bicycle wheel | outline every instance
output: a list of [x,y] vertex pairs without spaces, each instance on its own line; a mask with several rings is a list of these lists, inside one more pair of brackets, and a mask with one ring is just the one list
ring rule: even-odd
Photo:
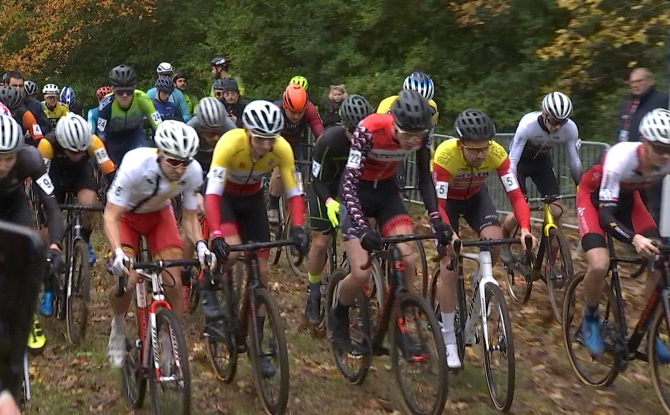
[[[285,256],[290,268],[294,275],[300,278],[307,278],[306,262],[304,261],[300,266],[296,266],[295,262],[298,260],[299,256],[293,245],[287,245],[283,247],[285,251]],[[289,238],[289,230],[291,226],[291,216],[288,212],[285,217],[284,225],[284,229],[286,229],[286,234]],[[308,236],[310,232],[309,225],[309,220],[307,220],[305,226]]]
[[563,334],[564,342],[570,363],[578,378],[586,384],[598,387],[605,387],[611,385],[618,375],[616,367],[617,359],[616,350],[622,347],[618,327],[619,316],[614,295],[609,284],[605,284],[605,289],[599,303],[599,310],[604,311],[601,315],[602,319],[602,334],[606,350],[602,357],[593,358],[584,344],[581,333],[581,328],[584,311],[585,299],[584,272],[579,272],[572,280],[566,291],[563,308]]
[[485,288],[485,298],[486,310],[481,312],[486,314],[486,334],[482,332],[482,344],[484,357],[485,371],[489,393],[493,403],[498,410],[507,412],[513,403],[515,384],[515,363],[512,327],[503,293],[499,287],[492,283],[488,283]]
[[509,265],[503,263],[503,267],[505,271],[506,283],[507,290],[510,296],[515,302],[524,303],[528,301],[532,291],[532,284],[533,282],[530,273],[531,272],[525,261],[525,252],[521,250],[518,245],[511,245],[510,249],[512,253],[513,260],[513,264]]
[[133,408],[137,409],[143,406],[146,390],[146,379],[142,374],[142,356],[140,344],[140,339],[130,340],[126,337],[126,355],[124,365],[120,370],[122,380],[122,384],[127,401]]
[[154,414],[169,413],[191,414],[191,382],[186,343],[180,322],[172,310],[161,308],[156,312],[156,320],[157,344],[151,344],[152,350],[150,350],[152,368],[155,363],[153,360],[156,353],[160,370],[160,377],[156,379],[157,371],[151,369],[150,386]]
[[439,414],[443,411],[448,392],[448,370],[446,362],[446,353],[439,325],[433,312],[425,299],[416,293],[408,292],[399,297],[392,316],[391,339],[391,348],[390,352],[392,364],[398,385],[403,397],[404,406],[411,414]]
[[216,373],[218,378],[229,384],[234,378],[237,366],[238,351],[235,337],[236,335],[234,321],[236,314],[233,308],[237,301],[232,301],[231,295],[234,295],[233,281],[229,280],[230,274],[220,284],[216,291],[219,302],[224,312],[224,320],[206,324],[205,331],[208,358],[212,367]]
[[[279,208],[279,219],[277,224],[269,223],[270,235],[270,241],[273,241],[283,239],[285,235],[285,231],[282,219],[285,215],[283,204],[280,199]],[[270,248],[269,261],[272,265],[277,265],[281,257],[282,250],[281,246],[276,248]],[[266,209],[269,210],[269,197],[270,195],[268,186],[264,184],[263,190],[264,194],[264,198],[266,205]]]
[[428,267],[428,265],[425,248],[422,240],[415,241],[416,246],[416,250],[415,254],[417,255],[416,268],[415,270],[417,278],[414,281],[414,285],[418,287],[417,284],[421,284],[420,289],[421,294],[426,300],[428,293],[428,281],[430,274]]
[[[249,350],[249,356],[253,369],[253,375],[257,391],[269,414],[281,414],[285,413],[289,395],[289,369],[284,327],[279,312],[278,304],[266,288],[256,288],[254,293],[256,304],[256,311],[250,315],[257,315],[264,310],[266,314],[262,325],[260,333],[253,329],[254,321],[249,322],[250,345]],[[270,363],[276,371],[273,375],[263,374],[262,366],[263,360]]]
[[[549,230],[546,261],[547,261],[547,272],[546,279],[548,287],[550,303],[557,321],[562,322],[562,311],[565,293],[573,275],[573,265],[568,244],[563,233],[558,229],[554,228]],[[557,248],[551,249],[555,246]]]
[[66,313],[67,333],[69,342],[74,345],[78,344],[85,336],[87,325],[90,278],[90,268],[88,260],[88,250],[83,240],[80,239],[75,241],[70,259],[70,263],[67,269],[68,275],[67,279],[66,300]]
[[[368,303],[368,297],[361,292],[356,298],[353,305],[349,309],[349,319],[350,325],[349,329],[351,341],[359,347],[359,349],[369,351],[371,348],[370,342],[371,334],[371,327]],[[361,384],[364,380],[371,363],[372,357],[370,353],[363,354],[362,356],[354,356],[348,351],[342,350],[333,342],[331,333],[329,331],[328,336],[330,345],[336,365],[346,380],[353,384]],[[337,288],[340,281],[345,278],[348,272],[346,269],[340,268],[330,275],[329,282],[326,293],[326,302],[327,306],[326,315],[326,322],[328,327],[329,312],[331,308],[335,306],[338,300],[337,293]]]
[[648,336],[648,350],[649,362],[651,367],[652,381],[658,397],[663,407],[667,413],[670,413],[670,367],[667,362],[663,362],[659,360],[656,347],[655,348],[656,341],[660,341],[667,347],[670,343],[670,329],[666,320],[663,307],[661,305],[655,314]]

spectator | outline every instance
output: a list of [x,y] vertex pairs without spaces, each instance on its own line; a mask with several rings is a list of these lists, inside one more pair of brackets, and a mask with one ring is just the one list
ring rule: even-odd
[[[231,64],[230,60],[223,56],[215,56],[211,61],[211,72],[213,76],[215,81],[220,79],[222,80],[227,78],[232,77],[229,72]],[[245,95],[245,89],[242,81],[239,77],[235,77],[238,84],[239,90],[239,95]],[[212,85],[211,96],[215,98],[214,88]]]
[[344,83],[340,85],[330,85],[329,98],[325,111],[322,115],[323,124],[325,128],[335,125],[341,122],[341,119],[339,113],[340,106],[343,100],[347,97],[347,94]]
[[242,128],[242,114],[247,103],[245,99],[240,96],[238,84],[235,78],[229,77],[218,82],[217,92],[222,91],[222,97],[217,97],[223,104],[229,116],[238,128]]
[[[41,129],[41,133],[46,134],[52,131],[51,124],[46,116],[41,103],[34,98],[26,97],[23,103],[27,110],[33,114],[37,121]],[[23,93],[25,93],[24,86],[25,88],[25,77],[20,71],[10,71],[5,73],[3,77],[4,83],[9,86],[13,86]]]
[[197,98],[185,92],[187,87],[187,75],[183,72],[178,72],[173,76],[173,81],[175,88],[181,91],[183,95],[186,102],[189,113],[193,116],[195,108],[197,105]]

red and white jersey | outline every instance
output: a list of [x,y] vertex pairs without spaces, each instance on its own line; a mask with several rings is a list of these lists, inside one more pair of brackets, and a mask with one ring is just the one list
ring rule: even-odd
[[0,115],[2,115],[11,116],[11,112],[4,104],[0,102]]

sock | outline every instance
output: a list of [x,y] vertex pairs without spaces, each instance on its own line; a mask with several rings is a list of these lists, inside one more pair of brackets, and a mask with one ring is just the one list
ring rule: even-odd
[[442,329],[442,333],[445,344],[452,344],[456,343],[456,339],[454,326],[455,312],[447,313],[441,312],[442,319],[443,325]]
[[321,280],[321,274],[315,275],[309,272],[308,271],[308,276],[310,284],[320,284]]
[[321,287],[319,282],[315,283],[310,282],[309,285],[309,293],[310,297],[316,297],[316,296],[321,294]]
[[268,208],[271,209],[278,209],[279,207],[279,196],[275,196],[271,194],[269,196],[268,204]]

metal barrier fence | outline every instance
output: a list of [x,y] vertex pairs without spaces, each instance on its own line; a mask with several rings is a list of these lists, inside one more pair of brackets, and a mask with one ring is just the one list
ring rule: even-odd
[[[576,189],[570,173],[567,154],[564,145],[552,145],[552,157],[554,164],[554,169],[559,178],[560,192],[564,195],[575,194]],[[579,153],[584,172],[600,159],[602,155],[609,147],[607,143],[582,141]],[[494,205],[500,213],[507,213],[511,211],[511,207],[505,191],[496,174],[492,173],[486,181]],[[568,199],[561,202],[565,210],[563,217],[563,226],[577,227],[577,219],[575,203],[575,199]],[[418,187],[414,153],[406,162],[406,186],[416,188]],[[496,134],[494,139],[507,150],[514,134]],[[527,179],[528,198],[535,198],[541,196],[530,179]],[[434,140],[434,149],[443,141],[454,137],[435,133]],[[408,198],[414,203],[422,204],[421,198],[417,190],[411,190]],[[533,212],[533,217],[541,219],[541,212]]]

